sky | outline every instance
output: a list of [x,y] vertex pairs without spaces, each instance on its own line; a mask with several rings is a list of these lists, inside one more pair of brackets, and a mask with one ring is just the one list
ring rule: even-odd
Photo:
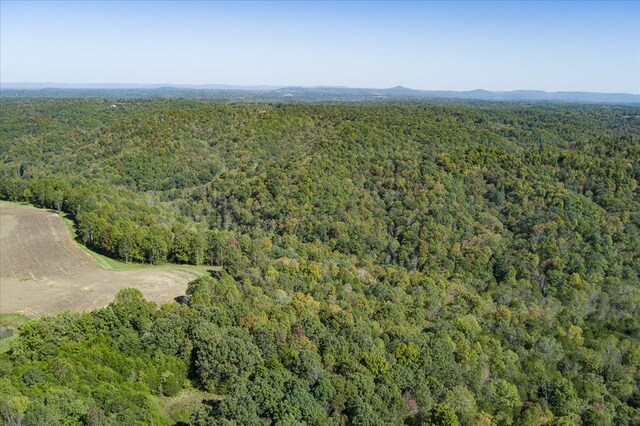
[[0,82],[195,84],[338,86],[382,88],[400,85],[422,90],[502,90],[533,89],[551,91],[580,91],[640,93],[640,1],[608,2],[553,1],[445,2],[217,2],[202,1],[163,2],[79,2],[25,2],[0,0]]

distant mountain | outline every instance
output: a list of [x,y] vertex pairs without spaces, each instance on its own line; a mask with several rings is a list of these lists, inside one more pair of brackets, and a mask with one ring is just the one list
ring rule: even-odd
[[432,91],[416,90],[400,86],[383,89],[355,88],[326,86],[306,87],[252,86],[210,84],[206,85],[145,84],[69,84],[47,83],[0,83],[0,97],[65,97],[143,98],[148,97],[217,99],[244,102],[256,101],[273,102],[290,101],[305,102],[354,102],[392,100],[464,100],[542,102],[586,103],[623,104],[640,104],[640,94],[580,92],[548,92],[536,90],[490,91],[479,89],[468,91]]
[[18,82],[14,83],[0,83],[0,90],[26,90],[49,89],[152,89],[169,88],[217,90],[274,90],[283,86],[257,85],[238,85],[216,84],[162,84],[113,83],[58,83],[36,82],[32,83],[26,82]]
[[428,91],[416,90],[400,86],[386,89],[376,89],[325,87],[320,88],[288,87],[280,88],[267,92],[272,95],[279,95],[300,100],[323,101],[331,100],[340,101],[356,101],[386,99],[449,99],[472,100],[501,101],[540,101],[586,103],[616,103],[633,104],[640,103],[640,95],[621,93],[565,92],[550,92],[531,90],[501,91],[488,91],[480,89],[469,91]]

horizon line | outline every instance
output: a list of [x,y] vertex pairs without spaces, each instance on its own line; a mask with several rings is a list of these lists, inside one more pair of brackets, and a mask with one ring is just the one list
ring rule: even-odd
[[230,88],[230,90],[275,90],[287,88],[322,89],[380,90],[401,89],[424,92],[474,92],[481,91],[499,93],[517,92],[521,91],[525,92],[562,93],[584,93],[622,95],[633,95],[640,96],[640,92],[605,92],[585,90],[556,90],[534,89],[505,89],[495,90],[478,87],[471,89],[417,89],[402,85],[383,87],[348,86],[339,84],[333,85],[265,84],[244,84],[222,83],[131,83],[109,82],[99,83],[95,82],[87,83],[73,83],[29,81],[0,81],[0,87],[6,85],[27,85],[42,86],[35,88],[13,88],[15,90],[65,89],[65,87],[53,87],[57,86],[87,86],[68,88],[77,90],[86,89],[108,89],[100,86],[123,86],[117,89],[135,89],[145,85],[145,89],[171,87],[198,90],[215,90],[215,87],[208,88],[205,86],[218,86],[218,88]]

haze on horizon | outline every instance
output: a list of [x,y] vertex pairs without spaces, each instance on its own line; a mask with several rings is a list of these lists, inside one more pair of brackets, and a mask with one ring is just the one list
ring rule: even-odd
[[390,87],[400,85],[420,90],[530,90],[640,93],[640,2],[320,2],[316,3],[270,2],[11,2],[1,1],[0,6],[0,81],[5,82],[184,84],[228,84],[232,85]]

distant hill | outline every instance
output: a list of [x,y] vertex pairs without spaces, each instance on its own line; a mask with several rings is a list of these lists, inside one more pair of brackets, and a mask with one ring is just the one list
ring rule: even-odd
[[479,89],[468,91],[434,91],[416,90],[400,86],[384,89],[356,88],[323,86],[315,87],[246,86],[213,84],[205,85],[141,84],[68,84],[46,83],[0,83],[0,97],[55,97],[66,98],[89,97],[126,98],[190,98],[214,99],[236,101],[263,101],[274,102],[285,101],[308,102],[355,102],[389,100],[465,100],[543,102],[620,104],[640,104],[640,94],[580,92],[548,92],[537,90],[491,91]]
[[119,83],[60,83],[38,82],[18,82],[16,83],[0,83],[0,89],[5,90],[13,89],[18,90],[57,89],[155,89],[171,87],[171,88],[186,89],[225,90],[270,90],[279,88],[284,86],[260,85],[239,85],[217,84],[205,84],[201,85],[193,84],[167,84],[169,83],[153,84]]

